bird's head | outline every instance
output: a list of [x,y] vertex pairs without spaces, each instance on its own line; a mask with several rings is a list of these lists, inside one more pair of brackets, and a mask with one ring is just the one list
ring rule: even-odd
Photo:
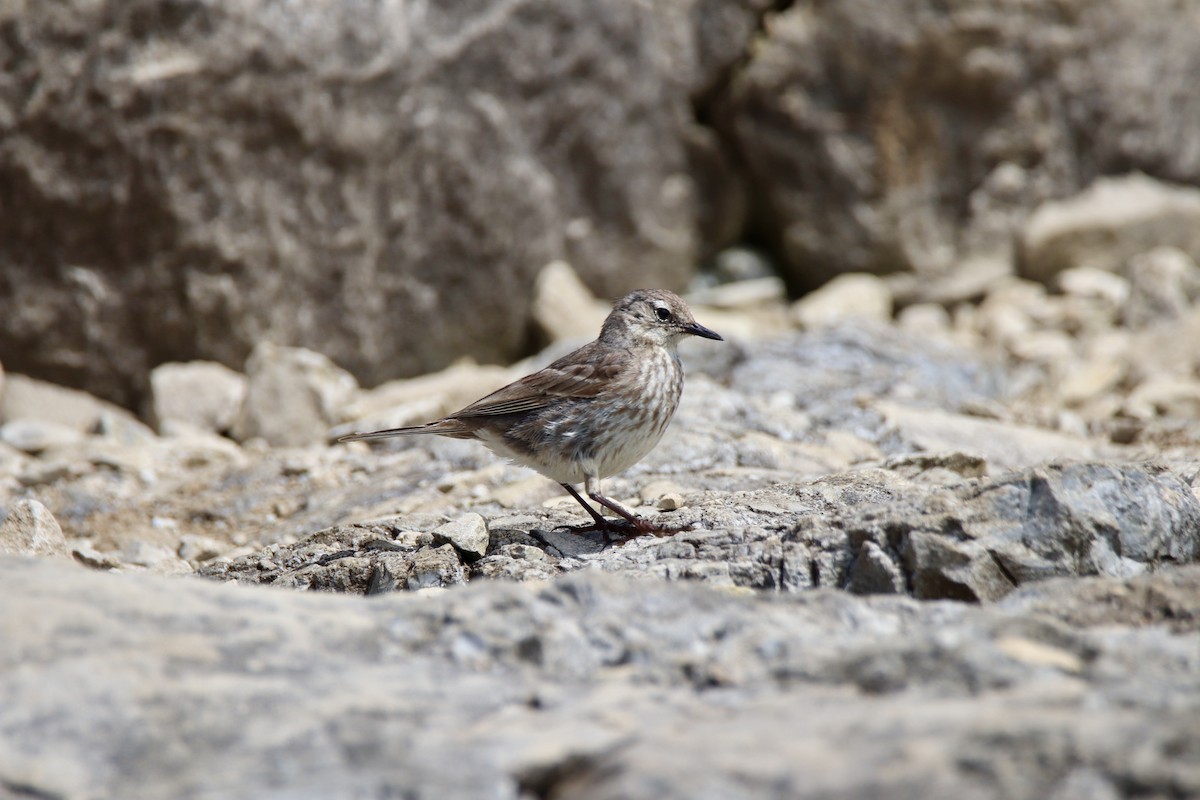
[[640,343],[655,344],[673,349],[682,337],[690,335],[716,340],[723,340],[719,334],[697,323],[685,302],[672,292],[659,289],[633,291],[618,301],[604,322],[600,338],[615,343]]

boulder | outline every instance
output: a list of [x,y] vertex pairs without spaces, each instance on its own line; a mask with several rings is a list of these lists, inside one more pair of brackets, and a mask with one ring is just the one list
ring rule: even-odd
[[574,4],[529,0],[501,5],[293,4],[251,0],[232,6],[189,0],[72,0],[64,4],[10,4],[0,11],[0,28],[13,62],[0,103],[0,183],[7,188],[0,214],[0,346],[10,369],[79,387],[132,407],[147,393],[150,368],[167,361],[216,360],[236,370],[263,339],[321,351],[369,385],[442,367],[465,354],[482,361],[510,361],[526,348],[534,280],[544,265],[565,259],[596,294],[611,299],[640,284],[683,288],[700,257],[729,240],[740,229],[741,188],[715,134],[697,122],[692,101],[712,95],[745,52],[768,1]]
[[763,34],[743,68],[734,74],[716,124],[743,161],[753,203],[749,227],[773,244],[793,291],[809,289],[845,272],[941,274],[972,261],[1012,262],[1014,237],[1041,203],[1074,196],[1102,176],[1139,170],[1174,183],[1200,185],[1200,85],[1194,79],[1200,64],[1192,33],[1200,24],[1200,5],[1132,0],[1098,3],[1085,0],[1030,4],[1021,0],[967,0],[949,5],[931,0],[851,1],[792,5],[767,18]]
[[1020,272],[1026,277],[1049,284],[1060,274],[1073,269],[1088,268],[1116,273],[1125,273],[1127,263],[1135,256],[1162,246],[1172,246],[1195,258],[1200,258],[1200,189],[1168,185],[1139,174],[1099,179],[1079,195],[1044,203],[1032,214],[1021,235]]
[[491,580],[448,591],[361,599],[317,593],[285,592],[158,576],[103,574],[51,562],[0,559],[6,613],[0,615],[0,773],[7,791],[18,796],[342,796],[627,798],[777,797],[1116,797],[1130,784],[1155,797],[1200,795],[1195,709],[1200,701],[1196,623],[1200,569],[1180,567],[1137,578],[1047,581],[984,607],[819,590],[782,597],[587,572],[536,585]]

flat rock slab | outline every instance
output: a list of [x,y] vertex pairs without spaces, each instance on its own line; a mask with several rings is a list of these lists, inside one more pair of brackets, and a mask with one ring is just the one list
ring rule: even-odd
[[63,564],[0,559],[6,609],[0,622],[0,786],[7,795],[49,797],[406,796],[419,798],[620,797],[982,797],[1119,796],[1132,784],[1148,795],[1190,797],[1200,792],[1200,625],[1169,610],[1200,607],[1200,567],[1177,568],[1135,578],[1045,581],[989,606],[817,591],[794,595],[739,594],[708,587],[585,572],[540,585],[487,581],[453,592],[363,598],[290,592],[146,575],[112,575]]
[[922,483],[885,469],[859,470],[804,483],[742,492],[705,492],[681,510],[656,514],[653,520],[686,529],[667,537],[641,537],[627,542],[555,529],[553,515],[496,522],[490,532],[483,518],[470,512],[446,524],[411,515],[330,528],[298,542],[207,566],[201,572],[214,578],[360,593],[461,584],[473,578],[499,577],[537,581],[585,568],[761,589],[798,591],[821,587],[845,588],[860,594],[907,594],[920,599],[997,600],[1025,583],[1058,576],[1130,576],[1165,565],[1190,563],[1200,558],[1200,501],[1181,477],[1157,465],[1082,462],[1046,465],[947,485]]

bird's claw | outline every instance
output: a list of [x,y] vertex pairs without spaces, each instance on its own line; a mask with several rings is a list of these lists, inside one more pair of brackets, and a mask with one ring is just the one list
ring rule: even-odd
[[648,535],[658,537],[666,537],[691,529],[691,525],[679,527],[661,527],[638,516],[634,521],[622,520],[606,520],[578,526],[566,525],[556,526],[555,530],[564,530],[579,534],[600,533],[618,537],[619,543],[624,543],[640,536]]

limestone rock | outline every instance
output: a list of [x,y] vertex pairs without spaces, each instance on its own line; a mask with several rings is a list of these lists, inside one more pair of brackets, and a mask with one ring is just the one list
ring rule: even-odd
[[358,388],[353,376],[338,367],[323,355],[303,348],[281,347],[266,342],[256,347],[246,364],[247,384],[245,397],[233,433],[235,438],[242,441],[258,436],[275,446],[297,446],[325,441],[329,428],[340,420]]
[[440,540],[448,542],[457,550],[464,555],[477,558],[485,555],[489,542],[488,525],[481,515],[472,513],[464,515],[437,528],[432,532],[435,542]]
[[[1033,5],[1015,0],[969,0],[949,6],[928,0],[851,0],[830,4],[794,4],[771,16],[744,69],[732,74],[727,115],[716,120],[746,162],[746,179],[758,211],[757,226],[774,246],[793,292],[812,289],[842,272],[916,272],[921,282],[975,259],[1011,262],[1014,236],[1041,203],[1075,195],[1101,176],[1141,169],[1183,184],[1200,184],[1200,148],[1194,120],[1200,117],[1200,90],[1192,78],[1200,68],[1191,33],[1200,25],[1200,5],[1166,6],[1150,14],[1141,0],[1096,3],[1085,0]],[[1058,269],[1037,258],[1024,267],[1047,279]],[[1181,227],[1189,213],[1177,217],[1172,229],[1192,238],[1200,226]]]
[[0,426],[0,441],[9,446],[28,453],[38,453],[53,448],[80,444],[85,438],[83,434],[74,428],[53,421],[32,419],[16,419]]
[[7,375],[0,421],[37,420],[71,428],[82,433],[97,433],[103,428],[121,437],[142,440],[152,439],[154,434],[129,411],[85,392],[64,387],[18,374]]
[[847,320],[863,319],[879,322],[891,319],[893,301],[891,292],[886,283],[877,277],[865,274],[846,274],[841,275],[797,301],[792,308],[792,317],[800,326],[809,329],[832,325]]
[[150,368],[165,361],[213,359],[238,370],[259,340],[320,350],[369,385],[442,367],[465,354],[487,362],[509,362],[527,347],[531,291],[538,269],[558,259],[569,261],[597,294],[613,298],[640,284],[682,289],[699,258],[736,237],[745,211],[731,161],[710,128],[697,122],[693,101],[710,95],[744,54],[767,0],[646,4],[625,0],[601,5],[525,0],[510,5],[300,4],[188,4],[180,15],[161,0],[74,0],[57,9],[38,3],[6,8],[1,19],[23,67],[11,73],[11,98],[44,98],[1,105],[0,183],[11,188],[0,224],[0,318],[6,320],[0,346],[10,369],[81,387],[131,406],[145,396]]
[[59,524],[52,513],[39,501],[30,499],[17,501],[7,508],[7,512],[0,525],[0,555],[48,556],[65,559],[69,555],[67,542]]
[[1072,268],[1086,267],[1117,273],[1123,272],[1127,261],[1137,255],[1164,245],[1174,246],[1195,257],[1200,257],[1200,189],[1167,185],[1143,175],[1135,174],[1117,178],[1101,178],[1079,195],[1064,200],[1046,202],[1031,216],[1022,236],[1021,272],[1026,277],[1048,283],[1061,272]]
[[1127,269],[1131,286],[1130,295],[1122,318],[1127,326],[1138,328],[1185,316],[1190,308],[1200,299],[1200,270],[1195,257],[1175,247],[1164,246],[1136,256],[1129,261]]
[[157,366],[150,374],[152,416],[161,432],[166,428],[181,425],[215,433],[227,433],[233,428],[246,393],[246,377],[216,362],[195,361],[186,363],[168,363]]
[[439,594],[362,599],[248,588],[144,575],[102,574],[49,563],[0,560],[6,612],[0,620],[8,665],[0,671],[0,760],[6,781],[22,794],[128,797],[153,789],[155,796],[297,794],[383,796],[413,785],[438,798],[546,796],[651,798],[738,797],[963,797],[984,794],[1031,800],[1085,788],[1096,797],[1133,779],[1151,795],[1200,794],[1195,765],[1195,706],[1200,702],[1195,615],[1200,569],[1176,568],[1140,578],[1051,581],[1019,590],[998,604],[928,603],[817,590],[782,598],[589,573],[541,586],[489,581]]

